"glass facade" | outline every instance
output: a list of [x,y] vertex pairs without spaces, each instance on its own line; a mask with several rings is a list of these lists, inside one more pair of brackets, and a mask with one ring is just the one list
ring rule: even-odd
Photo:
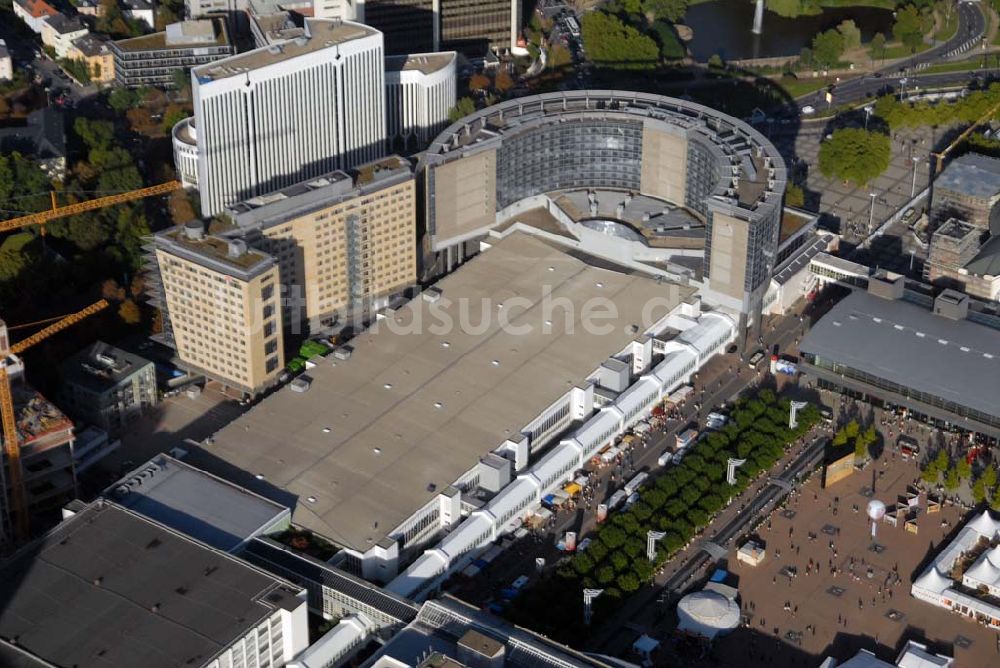
[[384,35],[385,50],[387,54],[398,54],[417,53],[433,51],[434,25],[433,3],[429,0],[369,0],[365,5],[365,23],[381,31]]
[[904,399],[915,401],[951,414],[961,419],[967,418],[996,429],[1000,429],[1000,416],[983,412],[929,393],[910,388],[877,376],[810,353],[803,353],[803,358],[807,363],[840,376],[860,382],[875,389],[895,394]]
[[599,120],[578,120],[536,128],[514,137],[507,137],[497,154],[497,207],[502,208],[530,196],[562,189],[602,187],[635,190],[640,188],[642,146],[642,122],[603,119]]
[[440,5],[441,36],[442,48],[459,50],[473,55],[482,55],[489,46],[499,49],[510,48],[511,30],[513,17],[510,0],[441,0]]
[[747,292],[752,292],[765,284],[770,279],[774,264],[778,238],[778,222],[781,211],[776,209],[771,215],[755,221],[751,221],[748,228],[747,268],[744,287]]

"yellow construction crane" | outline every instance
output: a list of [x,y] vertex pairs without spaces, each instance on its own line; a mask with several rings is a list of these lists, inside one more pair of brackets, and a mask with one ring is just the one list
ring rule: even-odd
[[[17,430],[16,417],[9,377],[6,368],[6,360],[0,356],[0,420],[3,428],[4,450],[7,459],[8,479],[11,491],[10,504],[15,535],[19,541],[28,537],[28,519],[26,494],[23,481],[20,453],[20,441]],[[85,308],[65,317],[10,347],[10,353],[18,354],[54,334],[100,311],[110,305],[103,299]]]
[[943,163],[944,158],[955,148],[968,138],[978,127],[995,116],[1000,109],[1000,104],[997,104],[960,134],[959,136],[940,152],[932,153],[936,160],[935,165],[934,177],[942,171]]
[[179,181],[170,181],[161,184],[63,206],[57,206],[56,191],[51,191],[52,209],[7,220],[0,222],[0,234],[33,225],[42,225],[42,233],[46,223],[56,219],[65,217],[104,207],[153,196],[169,193],[183,186]]

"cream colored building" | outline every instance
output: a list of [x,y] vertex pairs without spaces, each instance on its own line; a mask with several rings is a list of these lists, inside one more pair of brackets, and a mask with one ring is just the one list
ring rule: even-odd
[[105,38],[92,34],[87,34],[74,40],[68,52],[68,58],[73,59],[83,60],[86,64],[93,83],[101,84],[112,83],[115,79],[115,66],[113,53]]
[[173,228],[154,236],[148,267],[152,303],[161,309],[164,330],[158,337],[165,343],[175,348],[183,366],[247,394],[257,394],[273,383],[282,372],[283,360],[280,289],[277,264],[271,256],[247,247],[245,241],[206,234],[202,222],[193,221],[182,228]]
[[383,306],[416,283],[416,203],[415,184],[410,164],[399,156],[390,156],[347,173],[336,171],[264,196],[256,197],[230,207],[227,212],[236,229],[230,234],[242,236],[249,245],[273,256],[277,260],[284,297],[283,312],[286,325],[294,328],[307,320],[311,329],[332,324],[335,318],[348,313],[364,313]]
[[56,57],[62,59],[69,58],[73,47],[73,41],[88,34],[88,28],[77,18],[69,18],[61,13],[49,17],[41,26],[41,36],[43,44],[50,47],[54,50]]

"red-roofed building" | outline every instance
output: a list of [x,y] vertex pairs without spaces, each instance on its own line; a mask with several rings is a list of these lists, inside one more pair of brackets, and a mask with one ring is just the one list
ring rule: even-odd
[[42,27],[48,17],[58,14],[58,11],[44,0],[14,0],[13,4],[13,8],[15,15],[28,25],[35,33],[41,34]]

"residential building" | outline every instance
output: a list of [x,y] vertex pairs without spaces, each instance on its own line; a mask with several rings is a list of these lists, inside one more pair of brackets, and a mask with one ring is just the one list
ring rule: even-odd
[[151,30],[155,30],[155,3],[151,0],[118,0],[123,13],[126,18],[143,23]]
[[153,362],[105,343],[96,342],[72,356],[61,365],[62,375],[60,401],[62,408],[76,419],[95,425],[112,434],[118,434],[125,425],[150,411],[158,400],[155,367]]
[[105,16],[105,6],[101,4],[100,0],[74,0],[73,5],[79,15],[97,18]]
[[255,396],[275,382],[283,367],[283,339],[281,321],[280,285],[277,264],[269,255],[247,248],[245,241],[206,234],[204,223],[193,221],[182,228],[174,228],[154,235],[147,254],[148,282],[152,304],[160,309],[164,330],[155,338],[176,349],[181,365],[193,372],[204,374],[228,387]]
[[[192,69],[195,118],[198,148],[198,182],[202,215],[213,216],[230,204],[264,194],[337,169],[345,169],[381,158],[385,144],[385,94],[382,34],[362,24],[336,20],[306,19],[304,36],[237,55]],[[255,115],[241,112],[247,107],[259,110]]]
[[13,79],[13,62],[9,51],[4,40],[0,38],[0,81],[5,81]]
[[31,30],[37,34],[41,34],[44,25],[47,18],[58,15],[59,12],[52,6],[44,0],[14,0],[12,6],[14,14],[24,22]]
[[1000,357],[1000,330],[996,329],[996,318],[972,310],[968,296],[947,289],[933,299],[926,296],[925,305],[909,300],[903,277],[875,275],[868,278],[868,291],[858,290],[839,302],[810,329],[799,345],[802,359],[798,368],[821,388],[835,390],[874,404],[887,403],[907,410],[909,419],[921,419],[943,426],[955,427],[1000,438],[1000,387],[996,382]]
[[102,500],[82,508],[0,567],[0,594],[5,602],[0,619],[0,638],[52,666],[143,666],[151,668],[182,666],[221,668],[239,665],[280,668],[309,645],[305,591],[260,569],[170,529],[124,507]]
[[160,454],[139,466],[108,487],[103,494],[104,498],[209,546],[233,554],[238,553],[255,537],[280,532],[289,528],[291,513],[290,509],[202,471],[166,454]]
[[391,149],[413,154],[426,147],[430,142],[448,123],[448,115],[456,102],[457,80],[456,68],[457,54],[452,52],[391,56],[386,58],[386,97],[388,142]]
[[56,14],[47,18],[42,25],[41,36],[43,44],[52,48],[57,58],[62,59],[68,58],[73,46],[73,41],[89,33],[89,31],[79,18],[70,18],[63,14]]
[[24,125],[0,128],[0,151],[7,153],[15,151],[32,158],[46,174],[49,178],[61,181],[66,175],[66,137],[63,113],[50,107],[45,107],[29,113]]
[[954,288],[977,298],[994,301],[1000,300],[1000,235],[992,236],[981,228],[953,218],[947,221],[932,234],[928,256],[924,264],[923,278],[937,287]]
[[212,15],[224,15],[228,17],[233,17],[238,14],[244,12],[247,8],[247,0],[185,0],[185,15],[190,19],[194,19]]
[[91,425],[76,432],[73,449],[76,473],[79,475],[111,453],[119,449],[121,445],[120,439],[113,437],[106,431]]
[[[21,475],[25,490],[26,509],[31,519],[45,518],[76,496],[76,476],[73,451],[73,424],[56,406],[25,382],[23,362],[9,350],[10,341],[5,324],[0,320],[0,363],[6,368],[12,395],[20,452]],[[5,484],[0,490],[0,543],[9,543],[12,539],[11,501]],[[0,483],[7,479],[9,464],[4,450]],[[4,439],[0,432],[0,445]]]
[[[736,336],[736,318],[720,310],[703,310],[694,289],[525,234],[508,235],[409,302],[395,304],[370,328],[359,333],[334,364],[321,363],[309,371],[307,387],[281,389],[213,436],[211,448],[192,450],[190,462],[273,499],[298,498],[293,521],[342,547],[342,568],[372,580],[390,582],[388,589],[401,597],[424,596],[448,574],[464,568],[480,549],[529,515],[545,496],[572,476],[590,457],[644,417],[658,400],[684,383]],[[591,298],[612,298],[618,308],[615,323],[600,333],[566,324],[572,318],[546,316],[551,299],[578,315]],[[601,368],[612,357],[622,367],[614,398],[600,393]],[[511,316],[488,317],[485,313],[505,313],[504,304],[518,304]],[[461,324],[471,318],[477,324],[474,333]]]
[[230,206],[226,211],[238,234],[251,246],[276,258],[284,298],[282,310],[286,327],[308,321],[310,331],[345,315],[358,316],[384,306],[416,284],[416,191],[410,163],[396,155],[355,169],[352,176],[342,172],[335,172]]
[[230,41],[225,19],[218,17],[184,21],[167,25],[165,31],[118,41],[112,43],[115,77],[118,84],[130,88],[146,86],[176,87],[176,73],[213,62],[232,55],[235,51]]
[[935,180],[933,186],[932,219],[943,221],[952,218],[958,218],[978,228],[1000,234],[1000,185],[1000,160],[977,153],[968,153],[957,158],[948,165]]
[[115,65],[113,52],[108,39],[91,33],[75,39],[68,54],[69,59],[84,60],[91,75],[91,82],[99,84],[105,84],[115,81]]

